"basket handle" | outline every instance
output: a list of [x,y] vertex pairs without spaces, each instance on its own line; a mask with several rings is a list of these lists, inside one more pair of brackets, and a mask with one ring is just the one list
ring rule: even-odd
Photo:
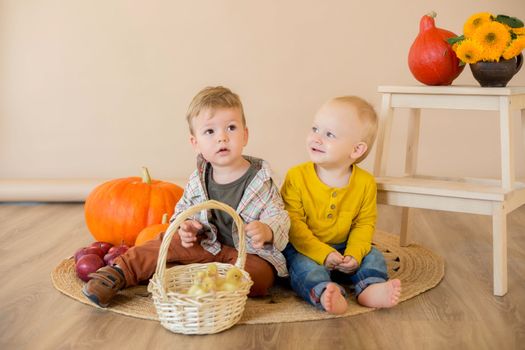
[[209,200],[195,205],[187,209],[178,215],[176,219],[170,224],[164,236],[159,252],[155,274],[157,275],[158,281],[162,283],[159,288],[163,298],[166,299],[165,278],[166,262],[168,249],[174,235],[178,230],[181,224],[189,217],[203,210],[210,209],[218,209],[226,212],[231,216],[238,230],[239,238],[239,242],[238,257],[235,266],[241,269],[244,269],[246,258],[246,250],[244,225],[242,220],[235,210],[228,205],[218,201],[213,200]]

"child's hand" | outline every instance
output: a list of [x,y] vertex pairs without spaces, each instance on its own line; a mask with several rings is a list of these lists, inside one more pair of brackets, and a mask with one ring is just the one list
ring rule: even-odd
[[338,266],[339,264],[343,262],[343,258],[345,258],[337,251],[332,251],[326,258],[324,264],[324,266],[330,270],[332,270]]
[[264,244],[273,240],[273,232],[269,226],[259,221],[253,221],[245,225],[245,231],[247,236],[251,238],[252,246],[257,249],[263,248]]
[[185,220],[180,226],[178,232],[181,240],[181,244],[184,248],[188,248],[192,247],[197,240],[197,236],[198,232],[202,229],[202,224],[195,220]]
[[349,274],[350,274],[356,271],[359,266],[359,265],[356,260],[356,259],[351,256],[344,256],[343,261],[338,265],[334,268],[344,273]]

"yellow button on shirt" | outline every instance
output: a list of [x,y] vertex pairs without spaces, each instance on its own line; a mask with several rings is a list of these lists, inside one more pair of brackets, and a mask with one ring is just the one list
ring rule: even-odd
[[348,185],[342,188],[332,188],[321,182],[316,173],[313,162],[307,162],[291,168],[288,172],[281,191],[285,206],[289,213],[291,221],[289,240],[299,252],[322,265],[328,254],[335,250],[329,245],[346,242],[347,246],[344,255],[352,256],[360,263],[363,258],[370,250],[377,214],[377,207],[376,202],[377,190],[374,177],[369,173],[355,165],[352,166],[352,173]]

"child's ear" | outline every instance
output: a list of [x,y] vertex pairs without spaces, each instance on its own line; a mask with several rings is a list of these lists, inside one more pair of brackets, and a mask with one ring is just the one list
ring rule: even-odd
[[198,153],[199,153],[199,149],[196,137],[195,137],[192,133],[189,138],[189,140],[194,150]]
[[364,142],[360,142],[356,144],[353,147],[351,155],[351,158],[356,159],[360,157],[367,151],[368,147],[366,143]]
[[248,142],[249,136],[249,131],[247,127],[244,128],[245,137],[244,146],[246,146]]

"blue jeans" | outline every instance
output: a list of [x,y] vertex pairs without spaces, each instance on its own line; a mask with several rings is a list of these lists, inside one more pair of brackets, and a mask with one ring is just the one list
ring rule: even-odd
[[[352,274],[346,274],[336,270],[331,271],[300,253],[289,243],[283,252],[286,259],[289,272],[292,289],[300,296],[307,301],[318,308],[323,309],[320,300],[321,295],[329,282],[338,282],[344,284],[350,284],[354,286],[356,297],[368,286],[372,284],[384,282],[388,280],[387,268],[385,260],[381,252],[373,247],[369,253],[365,256],[356,272]],[[331,245],[343,255],[346,247],[346,243]],[[345,289],[339,284],[338,285],[343,295],[347,295]]]

